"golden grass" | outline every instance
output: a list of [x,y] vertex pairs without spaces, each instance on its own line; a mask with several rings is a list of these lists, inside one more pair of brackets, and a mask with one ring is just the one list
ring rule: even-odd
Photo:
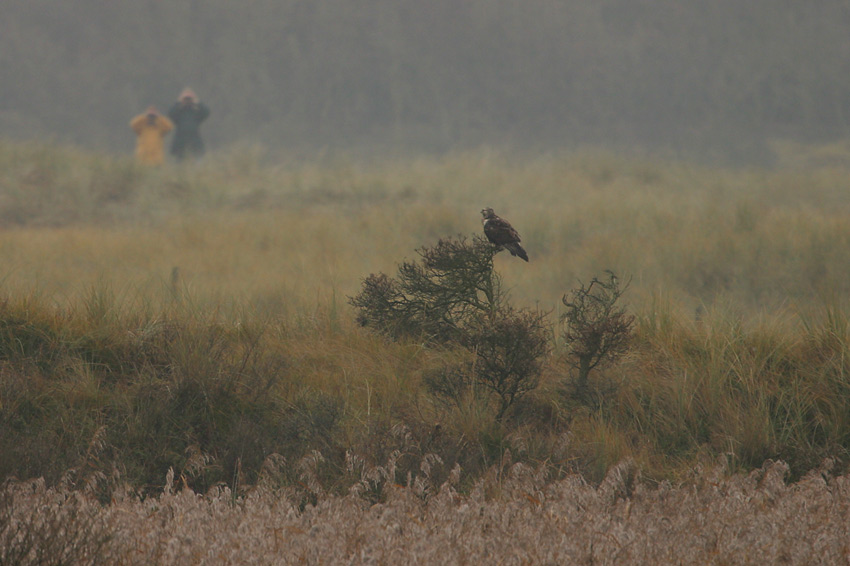
[[[4,186],[23,192],[15,203],[0,203],[0,215],[15,220],[0,236],[0,255],[10,290],[38,288],[61,301],[85,292],[96,282],[153,295],[167,287],[174,267],[193,294],[213,302],[226,300],[273,302],[310,307],[355,293],[362,278],[374,271],[390,272],[401,259],[414,257],[414,249],[446,236],[479,232],[479,209],[490,204],[518,228],[533,260],[526,266],[499,256],[497,266],[518,302],[556,309],[561,294],[606,268],[634,278],[630,302],[643,309],[658,290],[690,309],[726,297],[751,314],[785,305],[806,308],[822,294],[846,291],[850,261],[850,207],[844,169],[713,170],[685,164],[625,159],[603,154],[560,154],[523,158],[485,152],[377,163],[279,161],[260,164],[262,157],[246,152],[214,157],[196,169],[137,170],[121,161],[75,153],[67,156],[55,150],[43,150],[9,174]],[[37,174],[47,156],[54,172]],[[27,202],[27,215],[13,215],[22,202]]]
[[[426,428],[441,422],[463,438],[488,429],[486,409],[471,399],[466,410],[446,414],[428,400],[419,386],[421,372],[439,356],[416,344],[389,344],[354,327],[347,297],[357,293],[363,278],[376,271],[392,273],[398,263],[441,237],[480,232],[480,208],[490,205],[518,228],[532,260],[527,265],[501,253],[495,263],[514,304],[551,310],[554,326],[563,294],[607,268],[633,280],[625,299],[640,321],[634,351],[603,377],[620,387],[614,403],[628,410],[618,415],[613,407],[573,407],[557,397],[566,372],[557,347],[536,401],[548,411],[565,413],[579,441],[577,453],[597,477],[621,457],[631,456],[662,476],[693,463],[701,451],[746,453],[751,464],[765,446],[781,444],[763,418],[787,392],[780,357],[799,375],[813,354],[812,336],[822,331],[824,308],[844,312],[843,298],[850,289],[850,181],[843,160],[783,160],[773,169],[714,168],[648,158],[629,158],[596,151],[521,156],[485,149],[436,157],[359,161],[336,155],[303,159],[247,147],[209,157],[195,166],[143,169],[124,158],[47,145],[2,143],[0,260],[3,293],[76,312],[90,308],[98,293],[111,296],[104,309],[125,313],[113,329],[125,333],[126,320],[170,317],[260,328],[264,347],[290,360],[279,395],[290,403],[309,388],[340,398],[349,423],[365,423],[377,414],[385,423],[412,418]],[[802,419],[813,405],[845,421],[824,397],[842,386],[843,365],[835,378],[814,373],[787,419]],[[81,391],[94,386],[82,367],[79,375]],[[739,391],[746,393],[746,402],[732,402]],[[690,442],[702,448],[677,451]]]

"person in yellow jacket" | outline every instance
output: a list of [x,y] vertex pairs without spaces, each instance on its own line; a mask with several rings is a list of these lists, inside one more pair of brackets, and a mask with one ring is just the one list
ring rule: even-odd
[[161,165],[164,160],[164,136],[173,129],[174,125],[170,119],[158,112],[154,106],[150,106],[145,112],[133,118],[130,122],[130,126],[137,135],[136,158],[140,163],[151,165]]

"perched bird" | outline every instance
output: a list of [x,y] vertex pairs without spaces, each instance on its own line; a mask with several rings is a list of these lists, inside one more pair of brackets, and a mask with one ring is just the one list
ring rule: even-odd
[[515,229],[511,226],[509,222],[501,218],[495,214],[492,208],[487,207],[481,210],[484,232],[490,242],[494,244],[498,247],[507,249],[513,256],[518,256],[528,263],[528,256],[526,252],[520,244],[521,238]]

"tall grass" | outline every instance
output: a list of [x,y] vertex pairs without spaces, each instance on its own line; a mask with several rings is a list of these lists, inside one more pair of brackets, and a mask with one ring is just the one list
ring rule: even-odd
[[[735,466],[751,470],[767,459],[785,458],[796,477],[829,456],[845,462],[850,444],[847,368],[848,310],[844,300],[850,285],[850,178],[841,163],[781,163],[773,170],[720,169],[595,152],[516,156],[486,150],[433,157],[364,162],[333,155],[306,159],[244,147],[186,167],[140,168],[129,159],[47,144],[16,144],[0,143],[0,276],[0,474],[60,480],[65,474],[109,488],[114,477],[154,490],[169,467],[196,490],[255,483],[269,454],[287,461],[284,483],[305,483],[295,463],[315,453],[313,477],[325,490],[343,490],[357,481],[345,463],[355,456],[373,467],[395,458],[395,481],[421,474],[423,457],[440,456],[430,473],[439,483],[459,464],[464,486],[507,457],[579,472],[599,481],[611,465],[630,456],[652,477],[677,477],[698,462],[723,455]],[[412,341],[392,343],[355,326],[347,299],[372,272],[390,272],[418,248],[445,236],[478,233],[480,207],[491,206],[519,229],[532,261],[526,264],[498,255],[495,264],[515,304],[549,310],[554,328],[562,294],[606,269],[633,277],[626,299],[638,320],[632,347],[620,363],[593,376],[591,401],[571,398],[562,385],[570,378],[556,329],[541,385],[500,424],[488,398],[469,398],[451,407],[433,400],[422,385],[423,376],[455,354]]]
[[[846,522],[848,514],[848,475],[834,475],[827,465],[794,482],[787,482],[787,465],[771,462],[748,474],[727,475],[721,466],[696,470],[685,485],[647,485],[633,462],[626,461],[612,468],[597,487],[574,473],[554,482],[547,478],[544,469],[509,461],[482,477],[466,494],[458,490],[455,477],[441,484],[428,479],[398,485],[384,480],[392,461],[378,467],[351,465],[363,471],[364,481],[342,497],[320,493],[314,504],[303,507],[295,488],[276,489],[265,482],[236,494],[224,487],[201,496],[180,487],[179,478],[169,472],[162,494],[142,499],[120,491],[108,504],[101,504],[87,491],[47,487],[43,481],[5,483],[0,491],[0,559],[5,564],[146,564],[345,563],[384,562],[412,564],[480,563],[709,564],[839,564],[846,561]],[[364,490],[373,485],[384,502],[364,505]]]

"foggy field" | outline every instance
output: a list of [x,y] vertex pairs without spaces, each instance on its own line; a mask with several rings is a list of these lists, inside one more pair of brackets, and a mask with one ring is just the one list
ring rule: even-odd
[[341,305],[371,271],[391,271],[398,262],[415,256],[414,250],[442,237],[480,233],[480,208],[489,205],[517,226],[533,259],[528,265],[500,257],[497,263],[518,303],[550,309],[575,282],[607,269],[635,278],[628,302],[643,308],[659,298],[692,309],[728,302],[751,315],[780,308],[807,309],[847,289],[847,183],[850,149],[840,145],[819,148],[779,147],[777,168],[712,169],[680,162],[624,157],[599,151],[522,156],[487,150],[420,158],[362,161],[338,156],[314,159],[274,154],[253,146],[210,157],[196,167],[144,170],[127,159],[32,143],[0,145],[4,190],[0,203],[6,286],[39,290],[49,298],[85,295],[95,283],[108,285],[118,294],[158,296],[175,266],[194,298],[266,303],[312,308],[334,296]]
[[[848,1],[801,2],[768,0],[470,0],[463,2],[405,0],[99,1],[2,0],[0,23],[0,564],[850,564],[850,34]],[[481,210],[489,207],[517,228],[528,263],[484,239]],[[182,151],[203,148],[196,161],[183,162]]]
[[[125,157],[51,144],[2,142],[0,146],[0,476],[44,483],[8,483],[0,497],[0,544],[8,552],[49,539],[84,563],[244,563],[250,559],[272,562],[483,563],[623,563],[827,563],[846,558],[848,507],[846,468],[850,446],[850,310],[850,147],[775,145],[775,168],[719,168],[597,151],[515,154],[485,149],[433,157],[362,160],[333,154],[305,158],[243,146],[185,167],[142,168]],[[481,233],[480,209],[488,205],[509,220],[522,236],[529,264],[499,252],[493,262],[514,307],[543,311],[550,345],[537,386],[497,419],[494,395],[474,387],[447,403],[428,389],[428,377],[469,359],[460,345],[438,345],[424,336],[394,339],[357,325],[350,301],[371,273],[395,274],[397,266],[440,239]],[[563,296],[607,270],[630,282],[622,303],[636,321],[626,355],[591,372],[589,393],[577,395],[562,322]],[[53,519],[70,528],[55,536]]]
[[257,0],[236,9],[229,0],[104,3],[88,0],[60,6],[51,0],[6,0],[0,27],[1,79],[0,132],[15,139],[55,137],[91,148],[132,151],[133,136],[126,123],[150,104],[165,110],[184,86],[191,86],[213,112],[203,131],[210,148],[227,148],[238,142],[261,143],[277,148],[345,148],[378,155],[387,151],[438,152],[490,144],[514,148],[579,147],[589,143],[620,148],[660,148],[708,162],[763,163],[771,160],[767,140],[778,137],[824,143],[846,137],[850,120],[848,65],[850,12],[843,0],[802,4],[769,0],[741,2],[654,0],[572,0],[469,0],[463,3],[378,0],[354,5],[344,0],[325,0],[321,4],[279,0]]

